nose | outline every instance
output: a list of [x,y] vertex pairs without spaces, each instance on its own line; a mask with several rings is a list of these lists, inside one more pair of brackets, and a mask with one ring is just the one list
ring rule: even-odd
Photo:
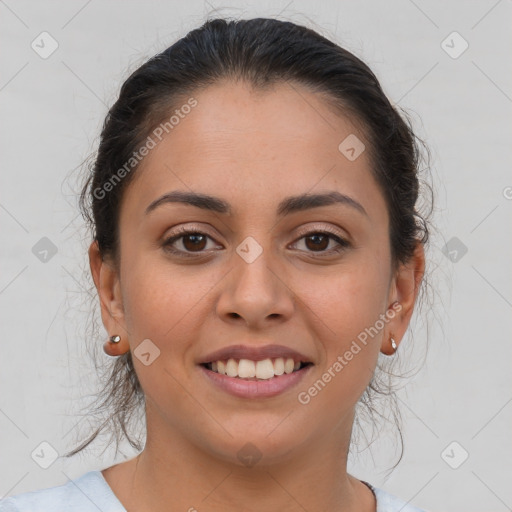
[[236,253],[233,256],[234,260],[234,268],[226,277],[217,305],[217,313],[223,321],[236,324],[245,323],[248,328],[260,329],[289,320],[293,314],[295,307],[293,299],[294,295],[284,273],[275,262],[271,262],[264,250],[255,261],[250,262],[246,261]]

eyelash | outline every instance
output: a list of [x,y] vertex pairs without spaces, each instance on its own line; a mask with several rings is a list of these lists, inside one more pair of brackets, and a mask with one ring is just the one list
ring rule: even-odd
[[[315,255],[315,251],[307,251],[316,257],[320,258],[327,254],[329,255],[341,253],[352,245],[346,240],[328,229],[325,228],[320,230],[311,230],[302,234],[294,243],[299,241],[312,235],[325,235],[339,244],[336,248],[325,251],[321,251]],[[192,258],[204,255],[204,252],[200,251],[196,253],[179,250],[176,249],[171,245],[178,240],[188,235],[200,234],[212,239],[208,234],[202,231],[191,228],[180,228],[175,234],[165,240],[162,244],[165,250],[173,254],[185,257],[192,257]]]

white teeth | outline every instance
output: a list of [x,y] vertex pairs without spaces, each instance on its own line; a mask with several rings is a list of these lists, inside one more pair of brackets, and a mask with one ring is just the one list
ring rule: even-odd
[[256,363],[256,377],[260,379],[269,379],[274,377],[274,366],[270,358],[269,359],[261,360]]
[[293,358],[284,358],[280,357],[273,360],[269,358],[255,362],[247,359],[242,359],[238,360],[231,358],[226,361],[220,360],[211,362],[211,370],[222,375],[226,375],[230,377],[237,377],[247,379],[255,378],[262,380],[266,380],[285,374],[289,374],[300,369],[301,363],[295,362]]
[[263,378],[258,375],[257,369],[257,365],[255,365],[254,361],[249,360],[245,359],[240,359],[238,367],[238,376],[241,378],[249,378],[257,376],[259,378]]
[[237,377],[238,375],[238,363],[237,361],[233,359],[229,359],[227,362],[226,367],[226,374],[230,377]]
[[287,358],[284,365],[284,372],[287,374],[289,374],[293,372],[294,368],[294,360],[291,358]]
[[282,358],[276,358],[274,362],[274,374],[280,376],[278,375],[282,375],[284,372],[284,359]]

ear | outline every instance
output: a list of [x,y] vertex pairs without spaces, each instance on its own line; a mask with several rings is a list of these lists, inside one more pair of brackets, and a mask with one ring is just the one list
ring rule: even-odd
[[390,339],[392,336],[398,346],[408,327],[413,313],[416,300],[425,271],[425,256],[423,243],[418,242],[411,258],[407,263],[400,266],[392,280],[388,299],[390,306],[398,301],[401,306],[401,309],[396,305],[392,308],[396,313],[394,317],[388,322],[381,345],[381,352],[391,356],[394,352],[391,346]]
[[104,349],[106,353],[112,356],[119,356],[129,351],[128,334],[126,329],[124,311],[118,270],[112,262],[103,259],[100,253],[97,241],[94,241],[90,246],[88,253],[91,272],[100,301],[102,321],[104,326],[108,333],[109,337],[113,335],[120,335],[122,340],[118,343],[113,343],[106,341],[104,345]]

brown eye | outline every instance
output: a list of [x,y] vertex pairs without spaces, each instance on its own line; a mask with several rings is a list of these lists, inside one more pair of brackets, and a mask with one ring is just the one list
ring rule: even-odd
[[183,245],[186,250],[190,251],[201,250],[205,248],[206,244],[207,236],[200,234],[195,233],[187,235],[181,237],[183,240]]
[[[346,240],[335,234],[327,231],[313,231],[302,236],[296,243],[303,242],[305,247],[304,251],[312,253],[318,253],[319,256],[336,254],[341,252],[350,247],[350,243]],[[334,247],[328,248],[331,242],[335,243]]]
[[323,251],[329,246],[329,242],[331,237],[324,234],[316,234],[309,235],[305,238],[306,242],[306,246],[310,249],[315,251],[318,250]]
[[162,245],[165,251],[175,255],[187,257],[200,256],[208,253],[208,241],[213,239],[205,233],[189,229],[179,230],[178,234],[173,235],[165,240]]

